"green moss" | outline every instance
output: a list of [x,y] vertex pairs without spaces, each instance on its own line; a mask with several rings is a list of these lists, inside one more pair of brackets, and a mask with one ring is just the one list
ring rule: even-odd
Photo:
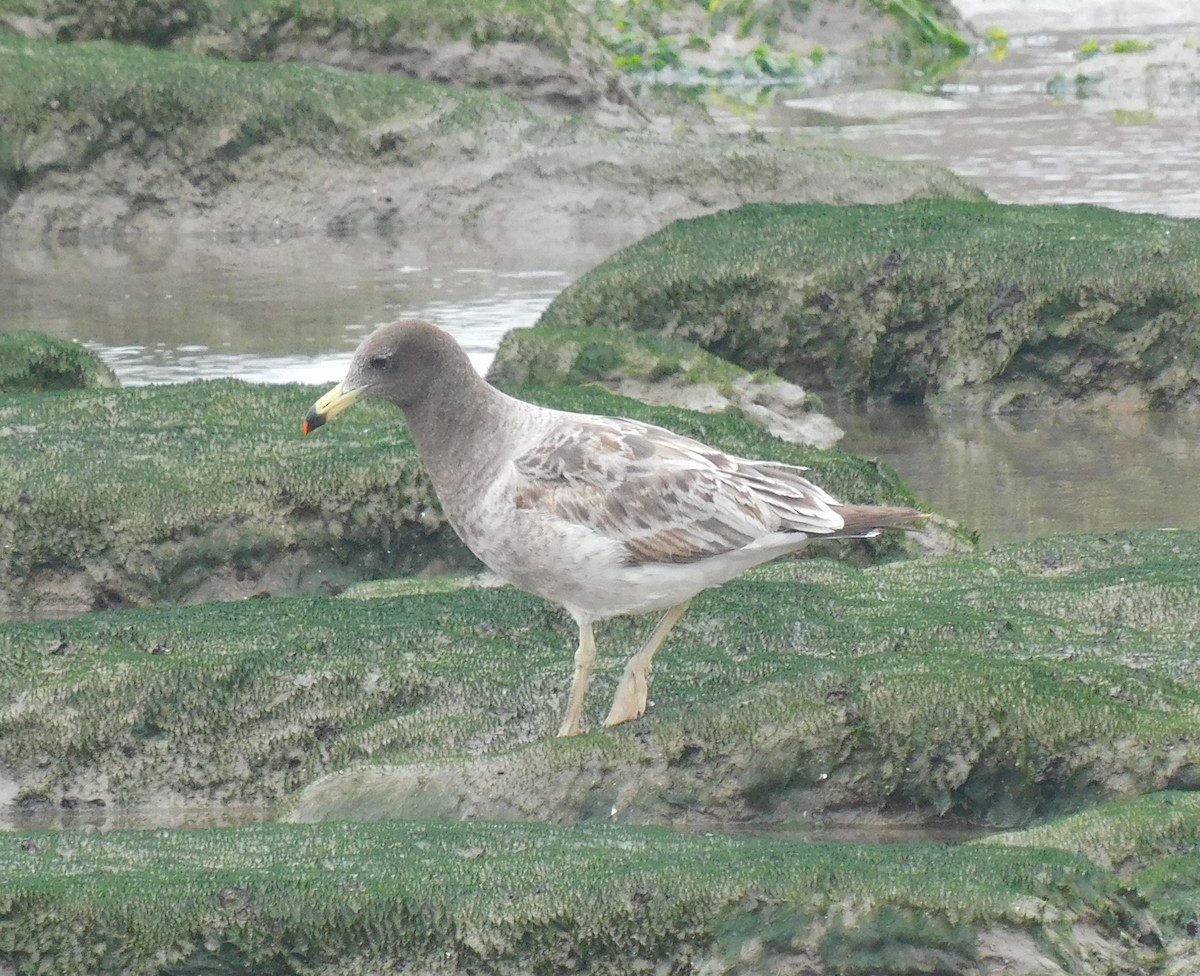
[[[1114,873],[1136,888],[1153,910],[1167,937],[1194,942],[1200,886],[1200,793],[1167,792],[1144,797],[1125,803],[1106,804],[1070,817],[1019,832],[999,834],[974,843],[989,846],[1015,846],[1039,849],[1052,848],[1081,854]],[[1195,790],[1200,784],[1193,778],[1191,789]]]
[[[725,820],[806,818],[830,803],[896,812],[923,811],[1010,825],[1080,809],[1099,800],[1194,783],[1200,745],[1192,734],[1200,707],[1189,642],[1196,614],[1177,619],[1169,608],[1196,604],[1200,586],[1186,556],[1192,535],[1145,533],[1109,540],[1061,539],[965,559],[898,563],[868,572],[829,562],[775,564],[700,598],[655,667],[652,719],[563,746],[553,740],[471,762],[427,761],[337,775],[307,791],[298,809],[305,818],[410,815],[418,782],[423,806],[442,815],[567,816],[715,816]],[[599,712],[623,657],[650,624],[612,623],[600,634],[601,665],[590,706]],[[1089,569],[1062,556],[1093,551],[1110,559],[1106,568]],[[558,670],[574,639],[569,626],[559,637]],[[548,703],[543,723],[553,724],[554,708]]]
[[965,925],[952,923],[942,916],[926,914],[911,908],[885,905],[847,922],[838,917],[830,927],[822,947],[823,962],[828,972],[837,976],[886,976],[918,973],[933,976],[957,976],[974,968],[978,960],[975,931]]
[[[971,959],[970,931],[1022,932],[1078,972],[1098,945],[1133,967],[1146,956],[1133,940],[1151,931],[1152,920],[1112,875],[1069,853],[998,848],[874,847],[793,843],[599,826],[565,829],[534,825],[474,823],[380,825],[264,826],[212,831],[32,834],[0,848],[0,956],[24,972],[51,966],[56,974],[263,971],[381,972],[399,968],[445,972],[561,972],[583,963],[592,974],[628,973],[631,956],[673,972],[763,966],[776,959],[816,966],[822,955],[835,961],[832,972],[943,972],[919,966],[925,957]],[[889,942],[902,942],[910,967],[863,969],[855,964],[872,938],[884,953]]]
[[16,155],[15,140],[6,132],[0,131],[0,209],[6,209],[19,190],[22,182]]
[[1200,387],[1200,223],[1089,207],[1026,207],[940,200],[876,206],[757,205],[673,224],[609,259],[560,294],[538,324],[563,329],[596,323],[690,340],[749,369],[769,368],[807,387],[836,390],[846,395],[946,402],[988,395],[989,384],[1025,384],[1044,402],[1138,393],[1149,406],[1195,403]]
[[247,581],[240,592],[250,593],[265,573],[267,588],[306,591],[336,589],[349,580],[420,569],[434,556],[465,558],[439,516],[417,455],[395,410],[365,408],[358,416],[375,429],[347,425],[318,440],[302,438],[298,422],[319,391],[315,388],[251,386],[234,380],[173,386],[12,396],[0,404],[0,426],[14,432],[0,440],[7,490],[0,493],[0,526],[5,544],[0,565],[5,612],[51,614],[205,595],[215,580],[226,578],[236,593],[238,576]]
[[[1200,792],[1163,792],[1122,803],[1104,804],[1078,814],[1022,831],[998,834],[973,842],[978,844],[1053,848],[1082,854],[1101,866],[1127,876],[1144,870],[1170,855],[1200,852]],[[1190,784],[1192,789],[1200,789],[1200,778]],[[1200,874],[1193,881],[1200,886]]]
[[[568,742],[552,738],[569,683],[576,628],[556,607],[514,590],[412,581],[379,598],[258,600],[235,604],[94,614],[70,621],[0,626],[0,699],[23,704],[0,715],[0,764],[27,803],[57,805],[68,795],[128,803],[162,795],[196,800],[277,800],[304,788],[296,813],[309,818],[505,816],[561,820],[791,820],[846,806],[929,818],[946,815],[1011,825],[1083,808],[1094,802],[1193,783],[1200,764],[1200,694],[1192,638],[1200,624],[1200,573],[1190,555],[1196,533],[1146,532],[1106,539],[1066,538],[960,559],[906,561],[867,571],[833,559],[776,563],[700,597],[656,662],[649,718]],[[599,629],[600,660],[585,721],[596,728],[627,655],[648,635],[653,619],[612,620]]]
[[211,18],[211,6],[205,0],[93,0],[44,0],[38,5],[43,16],[56,24],[61,39],[83,38],[141,42],[156,47],[164,47],[179,37],[203,27]]
[[212,0],[218,20],[235,30],[247,24],[292,24],[299,31],[332,33],[348,31],[358,45],[381,46],[400,32],[408,42],[419,37],[432,40],[469,39],[478,47],[502,41],[532,43],[565,59],[570,49],[587,31],[586,23],[567,0],[471,0],[431,4],[413,0],[229,0]]
[[608,377],[622,365],[623,359],[622,352],[611,344],[604,342],[587,342],[580,347],[570,372],[567,377],[568,383],[575,384],[585,383]]
[[670,359],[662,359],[653,365],[647,375],[647,379],[652,382],[656,382],[672,378],[684,373],[684,368],[680,360]]
[[538,327],[512,330],[504,336],[488,374],[491,381],[501,385],[536,384],[546,386],[584,383],[616,376],[652,381],[683,374],[689,383],[728,384],[745,376],[744,370],[707,352],[695,343],[647,332],[618,331],[599,325],[588,325],[580,328],[564,329]]
[[111,387],[117,385],[116,377],[102,361],[79,343],[56,339],[34,331],[22,330],[8,333],[0,333],[0,393],[93,387]]
[[505,41],[531,43],[566,60],[571,49],[590,36],[587,23],[566,0],[478,0],[430,4],[412,0],[185,0],[28,0],[24,12],[52,24],[61,40],[112,39],[157,46],[185,45],[190,37],[207,44],[220,34],[224,44],[241,43],[243,57],[268,57],[281,42],[303,37],[324,41],[339,34],[349,38],[355,47],[383,48],[402,34],[407,43],[422,39],[433,41],[466,39],[479,46]]
[[111,149],[153,156],[163,142],[177,146],[176,156],[227,163],[259,146],[310,146],[342,157],[403,163],[429,151],[436,134],[467,129],[481,136],[494,127],[536,125],[533,117],[507,98],[486,92],[459,90],[381,75],[336,73],[297,65],[246,64],[104,42],[60,44],[0,36],[0,112],[5,118],[18,178],[28,179],[47,168],[81,169]]

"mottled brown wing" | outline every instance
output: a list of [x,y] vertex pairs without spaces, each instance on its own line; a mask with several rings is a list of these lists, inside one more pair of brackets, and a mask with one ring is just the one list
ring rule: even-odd
[[573,416],[545,440],[515,462],[527,485],[517,495],[517,506],[583,525],[625,546],[630,562],[688,562],[740,548],[773,533],[831,534],[842,528],[842,519],[830,508],[838,502],[802,476],[798,468],[742,460],[666,430],[626,420],[582,419]]

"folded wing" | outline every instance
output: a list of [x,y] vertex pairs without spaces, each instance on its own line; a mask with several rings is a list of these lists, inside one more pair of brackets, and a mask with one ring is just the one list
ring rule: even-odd
[[629,563],[690,562],[738,549],[775,534],[832,535],[844,529],[838,501],[803,476],[804,468],[737,458],[670,431],[630,420],[572,417],[514,463],[526,484],[517,497],[517,506],[582,525],[625,546]]

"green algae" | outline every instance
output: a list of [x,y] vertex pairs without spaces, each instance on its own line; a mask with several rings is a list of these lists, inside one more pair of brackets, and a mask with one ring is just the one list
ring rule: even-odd
[[[276,800],[301,790],[292,814],[327,822],[185,832],[23,833],[0,845],[0,960],[18,972],[371,971],[405,966],[455,972],[564,971],[587,959],[590,972],[628,972],[630,954],[681,971],[765,972],[780,964],[844,974],[995,972],[998,945],[1027,946],[1058,972],[1185,972],[1196,911],[1200,809],[1195,792],[1165,792],[1087,809],[1098,800],[1200,785],[1200,698],[1193,646],[1200,606],[1197,533],[1161,531],[1040,540],[959,559],[896,562],[869,570],[830,560],[774,564],[699,598],[658,660],[646,719],[566,741],[550,738],[568,689],[574,625],[535,597],[455,579],[394,582],[389,597],[272,600],[90,615],[66,622],[0,626],[0,780],[27,808],[73,802]],[[628,828],[603,821],[818,820],[845,810],[935,819],[944,814],[1010,824],[1082,808],[1080,814],[954,848],[809,844]],[[590,722],[597,722],[628,651],[652,622],[615,621],[603,628]],[[529,823],[459,822],[495,815],[580,822],[570,830]]]
[[506,334],[489,369],[488,379],[498,385],[533,384],[541,386],[576,385],[619,376],[653,381],[675,375],[687,383],[728,384],[746,375],[744,370],[709,353],[692,343],[645,332],[622,332],[600,327],[584,327],[576,329],[552,329],[535,327],[513,330]]
[[1162,792],[1121,803],[1103,804],[1078,814],[1020,831],[1002,833],[971,842],[975,844],[1051,848],[1082,854],[1101,866],[1127,877],[1142,871],[1170,855],[1200,852],[1200,792]]
[[0,568],[6,613],[50,613],[207,596],[206,588],[220,573],[247,577],[244,595],[275,565],[277,591],[336,590],[348,580],[423,568],[435,554],[464,559],[441,519],[420,463],[393,411],[367,409],[360,418],[375,428],[347,428],[318,442],[302,439],[298,422],[318,391],[299,387],[256,387],[233,380],[175,386],[14,396],[0,402],[0,425],[13,430],[0,444],[9,478],[0,500],[0,537],[5,543]]
[[383,46],[401,32],[408,43],[422,39],[442,42],[464,38],[478,47],[500,41],[527,42],[565,58],[575,39],[586,32],[586,22],[566,0],[478,0],[430,4],[417,0],[189,0],[118,0],[44,0],[28,13],[41,15],[56,26],[60,40],[111,39],[162,46],[196,34],[218,32],[244,38],[249,56],[269,58],[273,45],[297,35],[326,37],[345,32],[357,47]]
[[1133,939],[1153,937],[1153,920],[1134,893],[1081,856],[1058,851],[973,847],[822,845],[597,826],[570,830],[539,825],[391,823],[383,825],[260,826],[230,830],[30,834],[0,846],[0,958],[22,973],[175,973],[220,971],[360,973],[384,970],[495,973],[560,972],[583,966],[591,973],[628,973],[631,957],[674,974],[719,964],[722,971],[767,971],[772,958],[826,965],[836,973],[948,971],[919,966],[922,957],[974,962],[976,932],[1023,933],[1075,972],[1101,946],[1130,967],[1149,958]]
[[33,331],[21,330],[0,334],[0,394],[17,392],[90,387],[113,387],[118,385],[115,375],[100,359],[79,343],[58,339]]
[[182,161],[208,160],[225,166],[259,146],[304,146],[351,159],[405,163],[429,153],[436,137],[469,130],[480,135],[507,126],[526,130],[539,124],[532,114],[507,97],[480,90],[464,90],[382,75],[336,73],[303,66],[236,62],[102,41],[65,44],[0,35],[0,114],[10,141],[12,178],[27,182],[45,170],[85,168],[115,148],[149,159],[165,141]]
[[1152,406],[1195,404],[1200,393],[1200,294],[1200,223],[1089,207],[1027,207],[944,200],[866,206],[758,205],[676,223],[615,255],[562,292],[538,322],[549,327],[597,326],[646,331],[691,340],[749,369],[769,368],[807,387],[855,396],[947,403],[982,395],[995,407],[1134,395],[1134,402]]
[[[8,476],[0,500],[0,614],[58,616],[82,610],[267,593],[331,593],[354,581],[416,572],[436,561],[443,568],[476,564],[446,525],[400,413],[388,404],[368,404],[313,439],[300,436],[299,421],[321,390],[291,386],[255,386],[236,381],[212,381],[175,386],[13,395],[0,402],[0,455]],[[813,466],[816,478],[847,500],[908,503],[912,497],[893,471],[835,452],[807,451],[788,446],[734,415],[710,416],[650,407],[591,388],[523,389],[514,392],[550,405],[599,413],[617,413],[664,424],[728,450]],[[901,554],[904,545],[895,539],[855,549],[863,557]]]
[[[826,561],[773,565],[700,598],[661,655],[653,682],[651,718],[571,743],[541,742],[472,759],[420,760],[389,766],[383,757],[313,785],[299,798],[294,815],[303,819],[418,815],[473,816],[791,821],[842,808],[878,810],[891,815],[952,816],[1011,826],[1140,792],[1197,786],[1200,708],[1193,661],[1191,610],[1176,621],[1174,608],[1198,606],[1197,569],[1187,556],[1193,534],[1140,533],[1107,542],[1112,562],[1106,571],[1070,573],[1008,570],[1005,556],[1040,552],[1034,547],[1017,547],[971,558],[911,561],[868,570]],[[601,661],[590,710],[595,723],[622,658],[648,627],[618,621],[599,634]],[[1134,593],[1119,616],[1096,616],[1098,594],[1108,601],[1123,579]],[[1091,538],[1054,539],[1041,553],[1089,547]],[[571,650],[573,632],[561,633],[559,660]],[[551,705],[541,720],[549,729],[555,716]]]
[[[774,564],[699,597],[656,663],[648,718],[566,742],[552,738],[569,686],[575,627],[559,610],[520,591],[415,580],[382,598],[260,600],[168,610],[121,611],[60,622],[0,626],[0,699],[15,704],[0,714],[0,769],[27,806],[59,805],[66,797],[135,804],[163,796],[199,801],[256,802],[294,796],[296,818],[468,817],[655,822],[675,819],[784,822],[848,808],[923,819],[950,816],[1010,826],[1149,791],[1198,786],[1200,708],[1193,645],[1200,595],[1194,533],[1145,532],[1110,539],[1105,569],[1046,571],[1043,555],[1100,547],[1091,537],[1059,539],[960,559],[910,560],[868,570],[830,559]],[[610,621],[598,630],[600,657],[585,722],[596,728],[628,653],[648,635],[652,619]],[[1126,586],[1133,597],[1098,615]]]
[[[1053,849],[1082,854],[1099,866],[1114,873],[1136,889],[1158,919],[1167,936],[1194,944],[1198,900],[1200,896],[1200,793],[1164,792],[1122,803],[1104,804],[1072,816],[1021,831],[998,834],[972,843],[980,845]],[[1183,967],[1170,971],[1185,972]]]

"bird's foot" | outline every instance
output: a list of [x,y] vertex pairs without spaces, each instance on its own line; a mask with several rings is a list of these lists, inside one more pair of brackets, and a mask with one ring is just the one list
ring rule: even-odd
[[583,730],[580,721],[577,719],[573,720],[565,719],[557,734],[559,737],[576,736],[583,734]]
[[645,714],[648,700],[648,676],[644,671],[627,669],[623,675],[616,692],[609,712],[603,724],[607,726],[612,726],[640,718]]

